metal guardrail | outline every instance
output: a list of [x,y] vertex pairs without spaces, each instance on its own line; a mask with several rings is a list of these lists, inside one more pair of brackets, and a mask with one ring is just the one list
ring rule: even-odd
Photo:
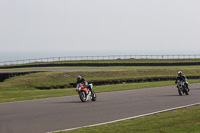
[[65,61],[70,61],[87,60],[107,60],[124,59],[200,59],[200,54],[196,54],[192,55],[117,55],[99,56],[73,56],[55,57],[44,58],[30,59],[18,60],[8,61],[4,61],[0,62],[0,66],[11,65],[17,65],[30,63],[43,62],[48,62]]

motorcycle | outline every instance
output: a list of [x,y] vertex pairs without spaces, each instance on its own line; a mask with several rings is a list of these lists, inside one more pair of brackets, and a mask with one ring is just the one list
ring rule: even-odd
[[187,95],[189,95],[188,90],[185,84],[185,82],[181,81],[179,81],[177,86],[179,95],[181,96],[185,93]]
[[78,93],[81,101],[84,102],[88,101],[89,100],[96,101],[96,93],[92,90],[93,86],[93,84],[91,84],[93,83],[89,84],[89,88],[90,86],[92,91],[89,90],[91,89],[89,89],[84,85],[80,83],[78,84],[77,85],[76,90]]

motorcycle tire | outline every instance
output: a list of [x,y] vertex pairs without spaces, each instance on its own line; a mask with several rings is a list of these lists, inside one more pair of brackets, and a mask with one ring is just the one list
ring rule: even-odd
[[79,96],[82,102],[86,102],[86,96],[85,92],[81,91],[79,94]]
[[95,101],[96,101],[96,94],[93,90],[92,92],[91,96],[92,94],[92,99],[90,100]]
[[188,95],[189,95],[188,90],[187,88],[183,89],[185,90],[185,94]]
[[178,92],[181,97],[183,93],[180,89],[181,88],[178,88]]

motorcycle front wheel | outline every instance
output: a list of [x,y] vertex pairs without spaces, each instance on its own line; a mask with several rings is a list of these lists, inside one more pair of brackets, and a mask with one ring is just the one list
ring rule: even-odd
[[81,91],[80,93],[79,91],[79,96],[82,102],[86,102],[86,96],[85,92]]
[[178,92],[181,97],[183,93],[180,88],[178,88]]

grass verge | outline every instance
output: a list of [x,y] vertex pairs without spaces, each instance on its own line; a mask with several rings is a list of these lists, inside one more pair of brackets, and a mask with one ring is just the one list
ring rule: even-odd
[[146,68],[146,67],[127,70],[113,70],[97,71],[99,70],[91,71],[64,71],[50,72],[34,73],[22,76],[13,77],[13,78],[5,80],[4,82],[0,83],[0,90],[3,90],[11,88],[26,89],[33,89],[45,87],[52,88],[59,88],[59,86],[70,86],[70,83],[75,83],[76,81],[76,77],[77,75],[81,75],[89,82],[108,81],[124,79],[136,79],[141,78],[162,77],[177,77],[177,73],[180,69],[186,76],[199,76],[200,74],[200,67],[195,66],[197,67],[181,67],[175,68],[165,67],[158,69],[156,69],[153,67]]
[[14,68],[4,69],[0,69],[0,72],[4,72],[17,71],[53,71],[82,71],[99,70],[161,70],[165,69],[170,70],[175,70],[179,71],[176,69],[182,70],[186,70],[197,69],[200,67],[196,66],[113,66],[97,67],[86,67],[88,66],[81,67],[77,66],[69,67],[64,66],[60,67],[36,67],[20,68]]
[[157,132],[162,133],[170,133],[185,132],[183,133],[194,132],[199,133],[200,131],[200,106],[195,106],[191,107],[175,110],[168,112],[138,118],[134,119],[127,120],[99,126],[82,128],[80,129],[69,131],[63,131],[58,133],[75,132],[88,132],[103,133],[101,132],[108,133],[113,132],[115,133],[120,132],[127,133],[131,132],[136,133],[138,132],[153,133]]

